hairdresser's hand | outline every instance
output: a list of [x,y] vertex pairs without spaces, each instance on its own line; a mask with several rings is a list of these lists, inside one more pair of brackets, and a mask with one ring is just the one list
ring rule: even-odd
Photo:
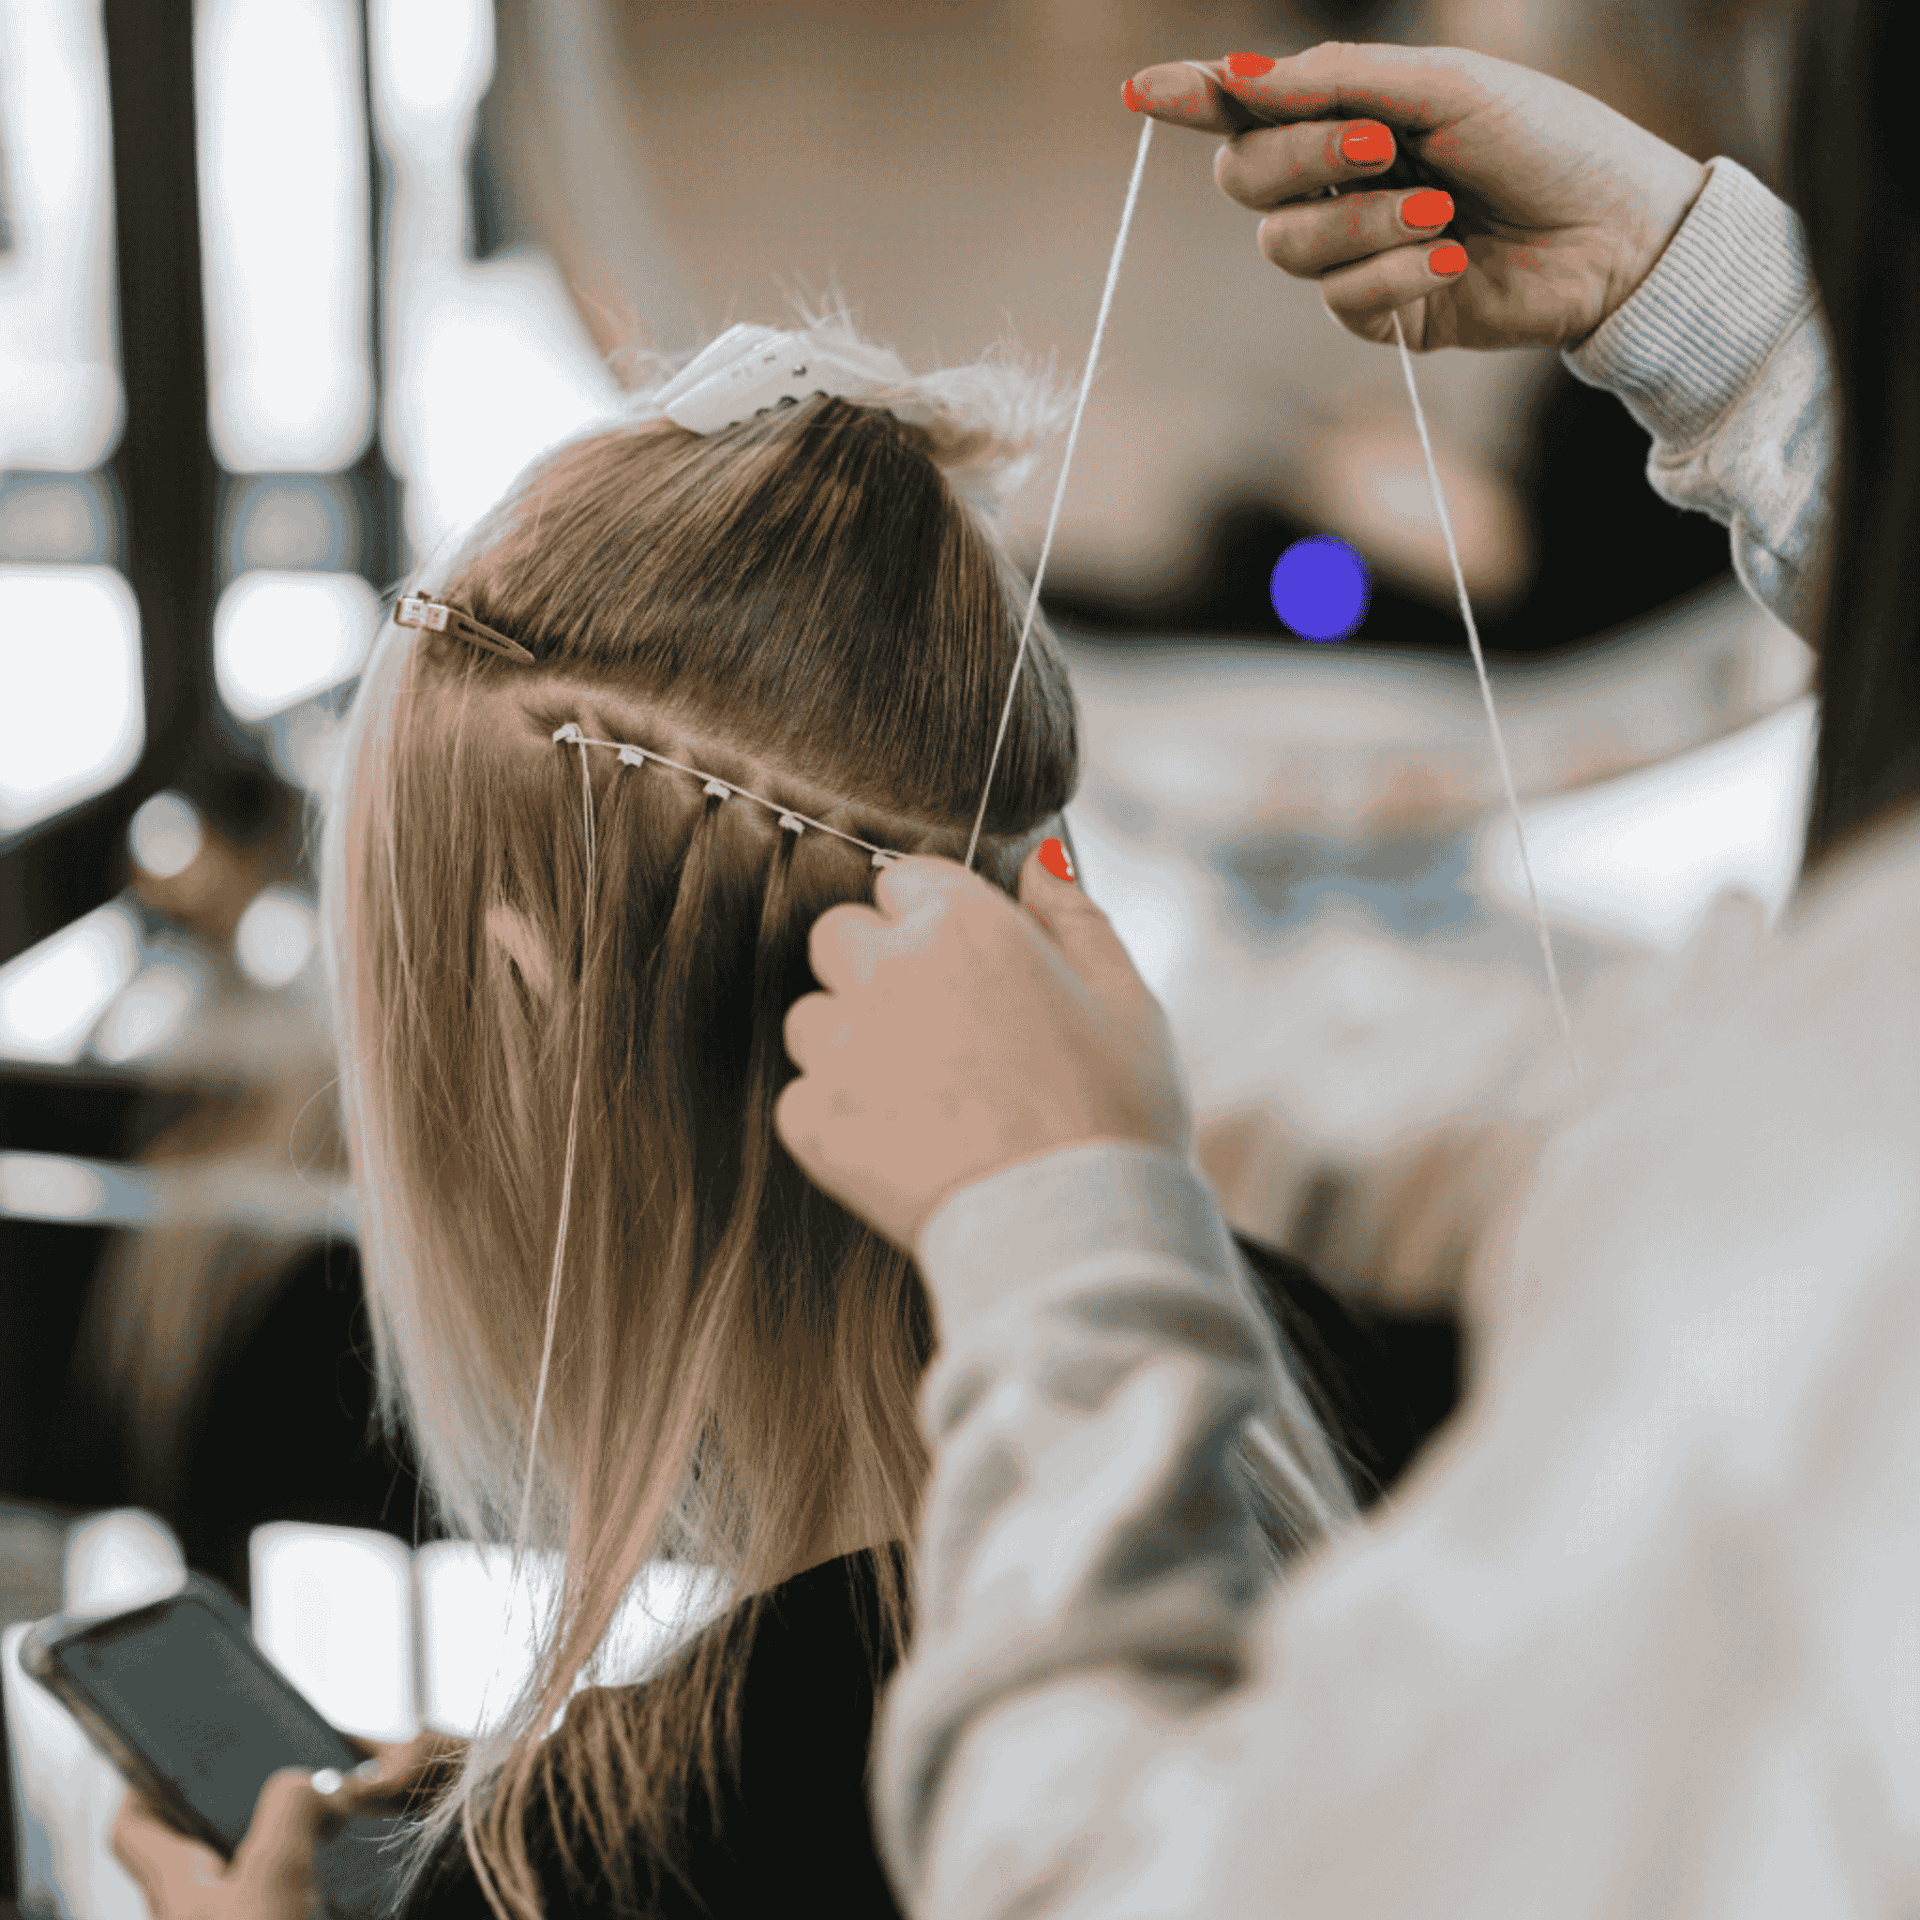
[[1344,327],[1370,340],[1391,342],[1396,309],[1414,348],[1573,345],[1597,328],[1645,279],[1706,183],[1706,167],[1592,97],[1526,68],[1464,50],[1328,43],[1286,60],[1242,53],[1208,63],[1151,66],[1126,83],[1126,104],[1172,125],[1231,136],[1215,157],[1215,181],[1232,200],[1263,214],[1258,245],[1269,260],[1296,277],[1319,279],[1325,304]]
[[430,1733],[403,1744],[358,1743],[372,1755],[364,1767],[342,1778],[287,1769],[270,1776],[258,1798],[248,1831],[230,1862],[176,1828],[137,1791],[129,1791],[111,1833],[111,1850],[142,1890],[154,1920],[310,1920],[319,1910],[314,1880],[315,1851],[352,1812],[386,1810],[438,1776],[462,1744]]
[[1163,1015],[1105,917],[1072,882],[1047,872],[1037,852],[1021,871],[1020,904],[952,861],[912,857],[889,866],[875,885],[876,908],[846,904],[825,913],[812,930],[809,959],[824,990],[797,1001],[786,1019],[786,1048],[802,1072],[782,1093],[774,1114],[777,1133],[809,1178],[909,1253],[922,1226],[949,1193],[1005,1166],[1075,1143],[1105,1138],[1146,1142],[1185,1156],[1192,1150],[1191,1119]]

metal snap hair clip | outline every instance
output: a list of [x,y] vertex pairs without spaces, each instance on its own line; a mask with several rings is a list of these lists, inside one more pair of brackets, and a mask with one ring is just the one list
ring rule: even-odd
[[482,623],[464,610],[421,596],[406,596],[399,601],[393,617],[397,625],[434,632],[453,632],[471,644],[522,664],[535,664],[535,655],[520,643]]

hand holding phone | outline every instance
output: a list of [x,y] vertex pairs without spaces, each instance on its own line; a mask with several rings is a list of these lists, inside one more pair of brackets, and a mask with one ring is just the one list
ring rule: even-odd
[[327,1897],[315,1884],[315,1858],[327,1859],[326,1836],[354,1816],[438,1781],[458,1758],[466,1743],[431,1732],[404,1743],[371,1743],[374,1757],[328,1792],[309,1774],[293,1769],[270,1777],[255,1807],[252,1821],[230,1863],[197,1841],[188,1839],[136,1790],[130,1790],[111,1836],[112,1852],[140,1886],[155,1920],[307,1920],[316,1897],[324,1911]]
[[291,1768],[271,1775],[261,1792],[247,1830],[230,1862],[200,1841],[186,1837],[137,1790],[131,1787],[111,1834],[112,1852],[141,1888],[154,1920],[310,1920],[320,1899],[315,1881],[315,1860],[323,1836],[337,1826],[340,1816],[331,1799],[315,1789],[311,1773]]
[[[401,1822],[358,1811],[378,1784],[353,1777],[367,1754],[338,1731],[268,1662],[252,1641],[244,1609],[214,1583],[197,1576],[167,1598],[107,1619],[56,1618],[38,1623],[21,1645],[22,1666],[59,1698],[135,1789],[116,1834],[116,1849],[164,1920],[212,1920],[229,1914],[307,1920],[313,1905],[336,1920],[371,1920],[388,1912],[401,1858],[391,1845]],[[323,1795],[312,1776],[328,1770],[341,1777],[341,1790]]]

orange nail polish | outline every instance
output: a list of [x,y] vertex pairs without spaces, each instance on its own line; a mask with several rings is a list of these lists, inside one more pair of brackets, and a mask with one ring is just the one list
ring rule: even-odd
[[1140,112],[1145,104],[1145,97],[1135,85],[1132,79],[1128,79],[1123,85],[1123,101],[1129,112]]
[[1426,229],[1445,225],[1453,216],[1454,204],[1450,195],[1442,190],[1428,188],[1411,193],[1402,201],[1400,211],[1404,223],[1411,228]]
[[1450,242],[1432,250],[1427,257],[1428,268],[1435,274],[1448,277],[1454,276],[1465,270],[1469,263],[1469,257],[1465,248],[1458,243]]
[[1274,58],[1253,53],[1237,52],[1228,57],[1227,65],[1233,76],[1240,79],[1250,79],[1262,77],[1272,69],[1276,63]]
[[1077,879],[1071,860],[1061,840],[1050,836],[1040,847],[1040,860],[1043,867],[1056,878],[1071,882]]
[[1381,123],[1361,122],[1351,126],[1340,141],[1341,152],[1348,162],[1358,165],[1377,164],[1391,159],[1394,151],[1393,137],[1389,129]]

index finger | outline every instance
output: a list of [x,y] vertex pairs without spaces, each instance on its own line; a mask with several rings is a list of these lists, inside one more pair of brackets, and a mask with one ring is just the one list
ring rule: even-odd
[[1265,123],[1259,116],[1227,90],[1217,70],[1225,64],[1187,61],[1155,65],[1139,72],[1125,83],[1121,92],[1127,109],[1167,123],[1230,136]]
[[1125,90],[1129,107],[1175,123],[1231,136],[1255,127],[1315,120],[1378,118],[1395,129],[1416,135],[1432,131],[1493,103],[1482,57],[1457,50],[1329,42],[1285,59],[1240,52],[1217,60],[1153,66],[1132,78]]
[[336,1823],[340,1815],[314,1787],[312,1774],[302,1769],[284,1769],[271,1774],[257,1798],[251,1822],[232,1863],[234,1873],[246,1875],[249,1881],[283,1896],[298,1888],[311,1873],[313,1857],[324,1829]]

